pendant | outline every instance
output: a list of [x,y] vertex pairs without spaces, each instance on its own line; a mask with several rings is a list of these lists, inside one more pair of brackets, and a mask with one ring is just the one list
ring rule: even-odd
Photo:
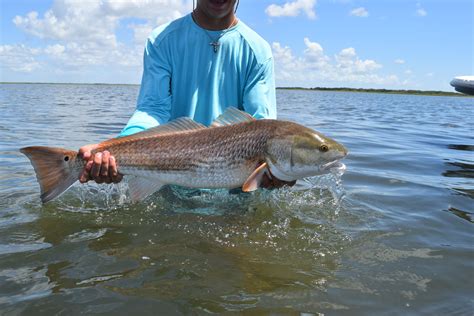
[[217,53],[218,48],[220,45],[221,44],[217,41],[218,42],[210,42],[209,45],[213,46],[214,53]]

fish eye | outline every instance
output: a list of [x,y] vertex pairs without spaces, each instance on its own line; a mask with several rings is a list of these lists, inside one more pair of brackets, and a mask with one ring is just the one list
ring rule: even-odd
[[319,149],[321,152],[327,152],[329,149],[327,145],[324,144],[320,146]]
[[69,156],[65,156],[64,159],[64,161],[67,161],[65,162],[69,161]]

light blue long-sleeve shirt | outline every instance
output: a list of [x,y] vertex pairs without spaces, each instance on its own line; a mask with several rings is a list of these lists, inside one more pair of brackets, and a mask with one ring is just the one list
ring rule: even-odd
[[[223,31],[208,31],[198,26],[190,14],[157,28],[148,37],[144,55],[144,71],[136,110],[119,136],[126,136],[167,122],[173,119],[184,116],[189,117],[207,126],[228,107],[233,106],[245,111],[256,118],[276,118],[275,86],[272,54],[269,44],[241,21],[227,31],[219,38]],[[216,53],[210,43],[218,39],[220,44]]]

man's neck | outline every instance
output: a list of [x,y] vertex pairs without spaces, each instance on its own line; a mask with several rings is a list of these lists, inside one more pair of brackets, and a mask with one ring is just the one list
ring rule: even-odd
[[201,27],[208,30],[224,30],[233,26],[236,21],[236,17],[233,11],[227,15],[221,18],[212,18],[208,16],[198,8],[194,10],[192,15],[195,22]]

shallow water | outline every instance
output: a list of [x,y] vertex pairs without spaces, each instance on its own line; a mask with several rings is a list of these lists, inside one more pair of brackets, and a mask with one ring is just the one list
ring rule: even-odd
[[124,183],[113,187],[93,185],[76,186],[55,201],[42,206],[39,199],[39,189],[30,162],[17,150],[24,145],[47,145],[73,148],[115,136],[131,114],[138,90],[135,86],[68,85],[10,85],[0,85],[0,312],[6,315],[134,313],[149,314],[215,313],[232,312],[291,314],[473,314],[473,253],[474,145],[473,134],[474,98],[465,98],[303,91],[278,91],[279,116],[312,127],[344,143],[351,153],[345,161],[348,169],[343,176],[330,175],[299,183],[295,188],[235,195],[221,190],[197,194],[167,187],[143,203],[129,204]]

